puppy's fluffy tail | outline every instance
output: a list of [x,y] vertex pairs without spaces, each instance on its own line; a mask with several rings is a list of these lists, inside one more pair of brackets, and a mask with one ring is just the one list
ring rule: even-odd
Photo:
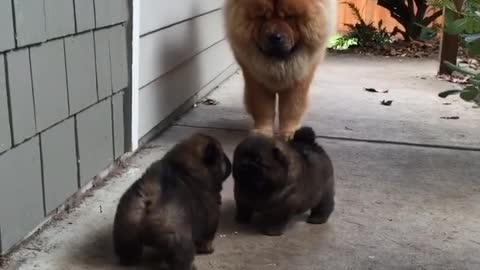
[[295,132],[292,140],[294,141],[292,142],[302,143],[312,145],[316,144],[315,143],[316,135],[313,129],[310,127],[304,126],[306,127],[302,127]]

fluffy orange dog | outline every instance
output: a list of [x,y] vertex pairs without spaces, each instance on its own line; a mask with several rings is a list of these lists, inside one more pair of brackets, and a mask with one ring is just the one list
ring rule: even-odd
[[227,0],[225,7],[225,16],[227,36],[234,53],[236,59],[243,71],[245,82],[245,104],[254,121],[254,131],[273,136],[276,113],[276,99],[278,94],[279,129],[280,136],[289,138],[300,125],[303,116],[307,108],[309,88],[315,72],[316,67],[320,64],[324,57],[328,40],[336,25],[336,0]]

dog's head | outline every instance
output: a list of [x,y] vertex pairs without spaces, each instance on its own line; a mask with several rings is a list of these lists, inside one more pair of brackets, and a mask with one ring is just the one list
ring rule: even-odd
[[250,194],[259,196],[264,195],[268,195],[285,187],[288,176],[290,163],[287,155],[285,152],[283,142],[261,135],[251,135],[241,142],[234,151],[233,172],[233,176],[235,180],[235,184],[238,185],[239,189]]
[[216,190],[221,188],[223,182],[227,179],[231,172],[231,163],[218,140],[210,136],[201,133],[197,133],[177,144],[166,156],[184,170],[197,177],[199,181],[214,181],[214,183],[203,183],[204,185],[213,186]]
[[327,14],[332,1],[326,0],[228,0],[226,8],[226,18],[230,36],[238,43],[247,43],[254,44],[261,53],[269,57],[281,60],[286,59],[298,50],[315,51],[324,44],[329,35],[332,22],[330,22],[331,14]]

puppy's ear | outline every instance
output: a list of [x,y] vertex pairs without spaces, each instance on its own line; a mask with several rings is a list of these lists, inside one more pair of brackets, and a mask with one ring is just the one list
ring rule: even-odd
[[275,160],[279,162],[282,166],[287,167],[289,166],[289,162],[287,158],[283,152],[277,147],[276,146],[273,150],[273,153],[272,153]]
[[207,144],[207,145],[204,149],[203,155],[203,159],[205,163],[205,164],[210,165],[214,164],[218,159],[220,156],[220,151],[215,143],[211,142]]

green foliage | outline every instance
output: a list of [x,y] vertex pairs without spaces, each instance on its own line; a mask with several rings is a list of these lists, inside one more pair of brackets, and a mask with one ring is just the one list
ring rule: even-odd
[[417,26],[421,28],[421,32],[419,38],[419,40],[424,41],[426,42],[431,41],[437,38],[442,29],[442,26],[438,24],[434,24],[433,26],[429,27],[416,23]]
[[[459,34],[466,46],[469,53],[474,56],[480,56],[480,0],[465,0],[463,6],[457,9],[453,0],[432,0],[431,4],[437,7],[444,7],[447,11],[445,15],[445,28],[448,33],[453,34]],[[480,103],[480,73],[476,73],[466,69],[464,69],[450,63],[447,63],[452,70],[471,77],[471,84],[459,92],[451,91],[446,91],[439,94],[440,97],[445,97],[454,94],[459,94],[462,99],[466,101],[472,101]]]
[[351,47],[354,46],[358,45],[358,42],[356,38],[352,38],[348,36],[344,36],[338,35],[334,37],[333,37],[331,41],[330,42],[329,48],[336,50],[346,50]]
[[480,73],[475,73],[469,70],[461,68],[457,66],[450,63],[446,63],[451,69],[460,73],[471,77],[471,85],[468,86],[461,90],[449,90],[439,93],[439,97],[444,98],[451,95],[459,94],[462,99],[469,102],[474,101],[472,102],[480,103]]
[[[390,16],[403,26],[401,28],[395,27],[393,30],[392,34],[401,34],[405,41],[417,40],[426,37],[421,35],[427,27],[442,15],[442,9],[438,9],[438,7],[433,7],[429,5],[428,0],[377,0],[377,6],[378,5],[386,9],[390,12]],[[434,34],[431,31],[430,34]]]
[[358,8],[355,4],[347,2],[342,3],[349,6],[358,21],[357,23],[353,24],[345,24],[349,30],[347,35],[341,38],[337,39],[337,42],[334,47],[343,47],[348,45],[349,47],[353,45],[364,48],[381,48],[388,44],[392,42],[391,36],[383,25],[383,21],[379,21],[378,25],[374,26],[373,22],[367,23],[362,17]]

